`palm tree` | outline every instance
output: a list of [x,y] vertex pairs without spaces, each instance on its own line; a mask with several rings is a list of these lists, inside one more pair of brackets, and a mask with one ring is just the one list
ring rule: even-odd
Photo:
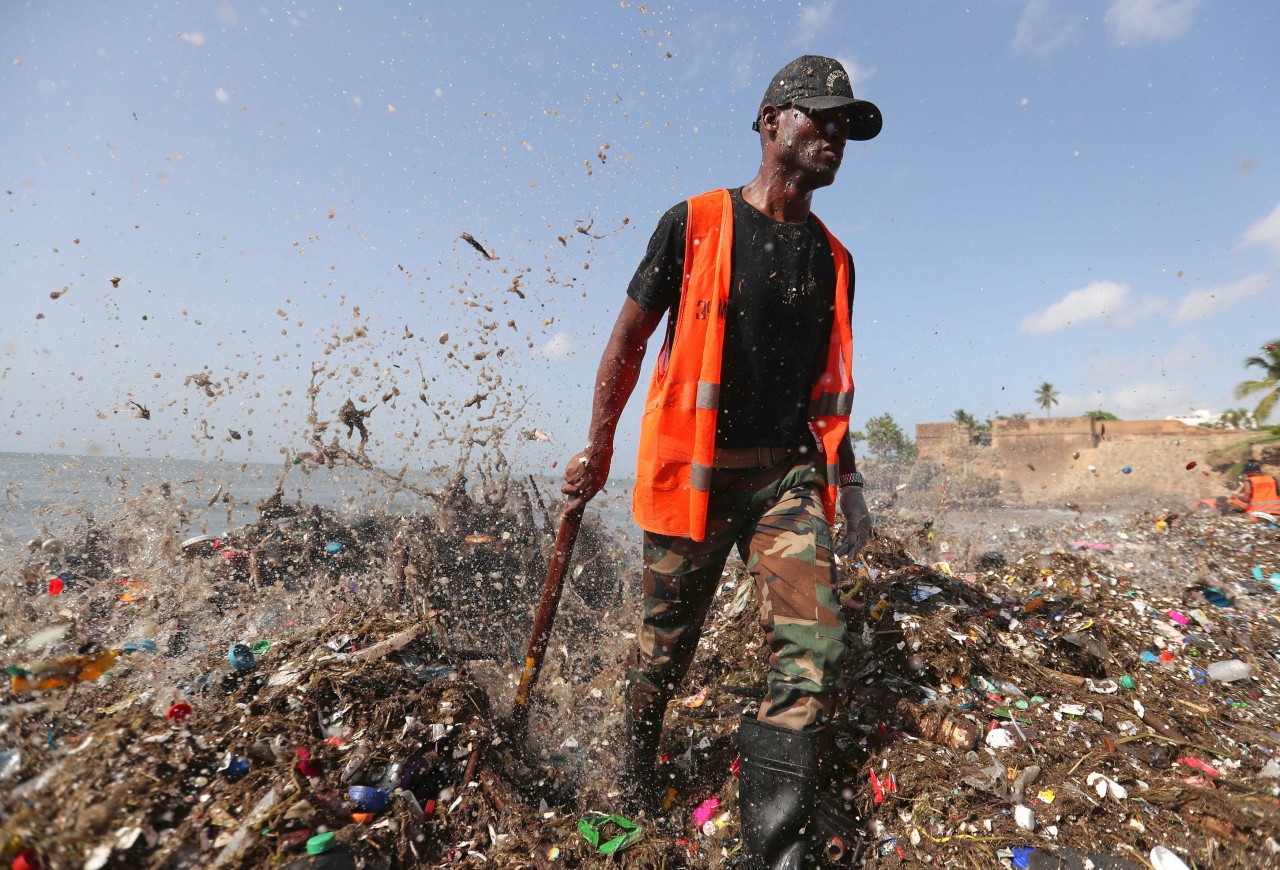
[[1262,370],[1262,377],[1255,380],[1247,380],[1236,387],[1236,397],[1243,398],[1255,393],[1264,393],[1252,415],[1258,423],[1262,423],[1271,413],[1280,397],[1280,338],[1264,346],[1262,355],[1248,357],[1245,361],[1246,368],[1256,366]]
[[1248,429],[1253,427],[1253,418],[1247,408],[1238,408],[1234,409],[1229,409],[1221,414],[1216,428]]
[[1047,416],[1051,417],[1051,407],[1058,404],[1059,393],[1055,391],[1052,384],[1048,382],[1043,382],[1036,392],[1036,403],[1046,410]]

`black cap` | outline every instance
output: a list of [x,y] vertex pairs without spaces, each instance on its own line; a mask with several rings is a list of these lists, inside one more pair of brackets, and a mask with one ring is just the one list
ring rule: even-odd
[[841,63],[833,58],[805,54],[790,62],[773,77],[761,102],[753,128],[759,130],[759,117],[766,104],[781,108],[790,105],[804,109],[816,111],[846,108],[850,118],[850,138],[861,141],[870,140],[880,133],[883,123],[881,112],[875,104],[854,97],[849,76]]

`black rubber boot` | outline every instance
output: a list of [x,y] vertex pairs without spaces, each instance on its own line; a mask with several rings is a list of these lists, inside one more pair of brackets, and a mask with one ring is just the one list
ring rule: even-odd
[[628,673],[623,698],[624,737],[618,773],[618,785],[624,809],[632,815],[641,814],[652,817],[658,813],[664,786],[656,776],[658,747],[660,742],[662,722],[668,699],[646,683],[635,680]]
[[740,770],[738,801],[747,866],[761,870],[792,870],[815,866],[815,856],[809,829],[815,801],[820,753],[820,735],[763,723],[753,717],[742,717],[739,730]]

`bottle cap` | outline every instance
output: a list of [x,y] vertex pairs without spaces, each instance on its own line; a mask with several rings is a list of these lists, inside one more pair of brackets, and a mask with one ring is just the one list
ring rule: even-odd
[[228,660],[235,669],[241,671],[247,671],[253,669],[256,663],[255,657],[251,648],[245,643],[238,642],[231,645],[228,651]]
[[334,844],[336,836],[332,831],[312,836],[307,842],[306,847],[307,854],[316,855],[321,854],[329,850]]
[[347,797],[363,811],[376,813],[384,810],[389,798],[388,792],[369,786],[348,786]]

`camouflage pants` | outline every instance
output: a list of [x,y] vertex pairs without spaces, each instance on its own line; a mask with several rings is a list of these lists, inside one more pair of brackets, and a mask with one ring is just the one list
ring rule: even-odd
[[835,592],[831,534],[821,499],[819,477],[812,463],[785,462],[772,468],[713,471],[706,541],[644,533],[643,617],[627,676],[632,695],[646,696],[657,717],[688,671],[727,559],[735,544],[754,583],[769,656],[768,696],[762,701],[758,719],[792,729],[822,729],[833,712],[835,684],[841,673],[845,651],[845,629]]

